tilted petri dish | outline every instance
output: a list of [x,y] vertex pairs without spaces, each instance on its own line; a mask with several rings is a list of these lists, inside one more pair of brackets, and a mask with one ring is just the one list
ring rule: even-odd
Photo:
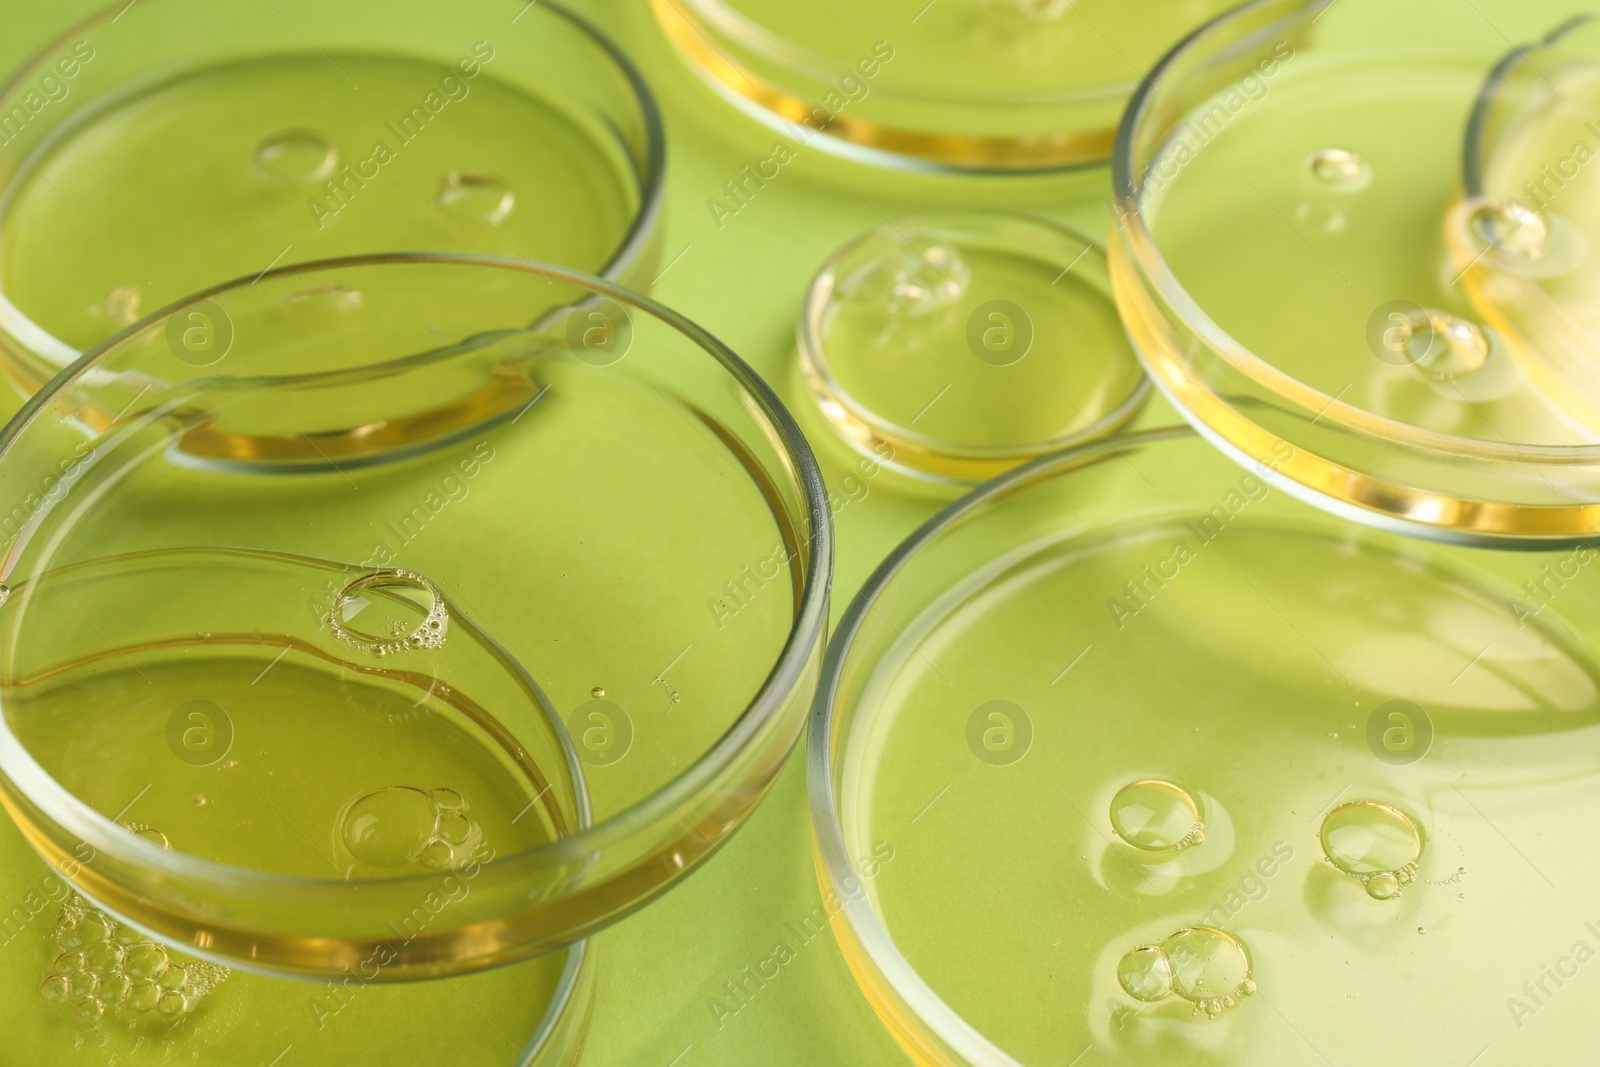
[[1463,178],[1468,207],[1461,215],[1456,232],[1461,257],[1470,264],[1462,279],[1486,319],[1511,339],[1532,376],[1577,419],[1590,426],[1600,425],[1600,322],[1597,318],[1595,238],[1600,235],[1591,163],[1599,146],[1596,103],[1600,103],[1600,23],[1590,14],[1567,21],[1541,40],[1508,54],[1487,79],[1467,129]]
[[1266,465],[1243,471],[1187,427],[1128,435],[1043,458],[985,485],[932,519],[884,562],[847,610],[830,645],[807,740],[816,860],[833,929],[866,998],[917,1064],[1004,1065],[1108,1062],[1248,1066],[1375,1062],[1469,1063],[1489,1046],[1508,1062],[1560,1062],[1585,1040],[1588,1012],[1546,974],[1569,975],[1600,946],[1592,911],[1593,851],[1572,845],[1600,815],[1600,611],[1585,589],[1599,563],[1592,546],[1514,552],[1414,538],[1341,520],[1294,497],[1285,472]]
[[[116,335],[32,400],[0,439],[0,520],[8,601],[0,610],[0,801],[64,880],[118,919],[220,964],[336,980],[378,958],[376,981],[451,975],[558,949],[639,908],[700,864],[758,803],[798,736],[820,658],[832,555],[825,494],[811,453],[765,384],[709,334],[646,298],[565,268],[456,256],[362,257],[273,270],[196,295]],[[415,931],[404,918],[471,867],[470,890]],[[164,847],[127,832],[131,821],[159,830]],[[196,329],[214,339],[201,358],[187,343]],[[418,408],[465,413],[460,422],[418,416]]]
[[307,0],[250,0],[223,8],[197,0],[145,0],[113,5],[43,48],[0,86],[0,349],[9,375],[29,393],[94,344],[173,301],[218,282],[288,264],[348,255],[425,251],[472,253],[558,263],[640,288],[651,280],[664,163],[664,140],[654,99],[626,57],[587,21],[552,3],[508,7],[496,0],[466,0],[397,17],[390,6],[370,0],[330,4]]
[[[451,988],[436,982],[375,984],[374,967],[352,964],[348,972],[316,984],[273,978],[241,967],[213,964],[155,939],[87,902],[64,877],[36,854],[10,818],[0,820],[0,1023],[16,1061],[46,1067],[77,1063],[97,1050],[107,1059],[130,1065],[169,1063],[188,1055],[202,1062],[338,1064],[378,1062],[415,1067],[479,1067],[572,1067],[585,1044],[592,1011],[596,968],[586,941],[510,966],[453,978]],[[439,886],[441,911],[470,891],[470,881],[459,875]],[[432,915],[425,898],[419,898],[423,916]]]
[[1363,14],[1343,5],[1257,0],[1214,22],[1164,59],[1131,103],[1120,132],[1114,177],[1119,218],[1110,253],[1113,288],[1131,336],[1153,378],[1193,423],[1241,461],[1279,463],[1294,490],[1348,517],[1433,537],[1504,543],[1574,540],[1594,535],[1600,491],[1600,426],[1577,417],[1530,375],[1516,341],[1484,315],[1463,281],[1473,266],[1456,237],[1465,213],[1458,167],[1462,135],[1494,55],[1426,48],[1397,39],[1376,42],[1344,23]]
[[860,453],[917,477],[948,483],[976,483],[1048,451],[1111,433],[1138,414],[1150,385],[1116,314],[1102,248],[1081,234],[1043,218],[1001,211],[968,209],[927,212],[887,222],[850,242],[826,262],[807,292],[796,334],[801,366],[813,399],[836,432]]
[[908,4],[874,0],[836,0],[801,6],[774,0],[651,0],[666,35],[709,84],[742,110],[804,143],[877,164],[942,170],[1004,172],[1050,171],[1104,162],[1110,154],[1117,117],[1148,66],[1187,32],[1233,5],[1226,0],[1168,0],[1162,3],[1091,0],[952,0]]

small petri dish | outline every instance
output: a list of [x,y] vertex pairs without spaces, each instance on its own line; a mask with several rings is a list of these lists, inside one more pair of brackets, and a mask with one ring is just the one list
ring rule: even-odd
[[336,980],[316,985],[266,976],[241,966],[216,965],[155,940],[85,901],[60,871],[39,858],[10,819],[0,818],[0,892],[8,903],[0,966],[0,1019],[15,1057],[41,1066],[74,1063],[92,1047],[129,1065],[168,1063],[180,1058],[231,1063],[297,1062],[327,1064],[374,1061],[416,1067],[498,1064],[508,1067],[570,1067],[582,1053],[592,1011],[595,971],[587,941],[518,964],[452,979],[453,990],[432,982],[375,984],[370,969],[356,966]]
[[[492,259],[416,255],[360,258],[279,269],[198,295],[138,324],[83,358],[9,426],[0,447],[5,603],[0,608],[0,799],[25,836],[71,887],[120,921],[221,965],[332,981],[365,968],[380,982],[468,973],[560,949],[646,904],[704,861],[762,798],[800,733],[823,641],[831,547],[826,496],[811,453],[764,383],[704,331],[644,297],[567,269]],[[197,356],[185,339],[202,326],[227,339]],[[418,416],[418,406],[464,413],[455,425]],[[127,832],[129,821],[155,828],[165,845]]]
[[832,427],[859,452],[919,478],[952,483],[977,483],[1045,452],[1109,434],[1138,414],[1150,387],[1116,313],[1102,249],[1086,237],[1042,218],[989,210],[946,210],[908,216],[869,231],[837,252],[820,271],[805,298],[797,333],[802,370],[813,398]]
[[1489,1044],[1537,1063],[1581,1042],[1586,1019],[1538,990],[1541,968],[1594,948],[1583,901],[1597,872],[1593,852],[1568,844],[1600,815],[1600,665],[1594,657],[1600,612],[1580,588],[1600,557],[1590,546],[1512,552],[1415,538],[1348,522],[1295,498],[1284,471],[1240,468],[1185,427],[1122,436],[1043,458],[991,481],[933,518],[884,561],[846,611],[830,645],[808,735],[808,773],[819,876],[842,950],[867,1000],[916,1063],[987,1065],[1091,1063],[1272,1065],[1419,1060],[1468,1063]]
[[1401,528],[1422,536],[1501,543],[1574,541],[1594,535],[1600,515],[1600,436],[1529,373],[1515,338],[1484,312],[1464,281],[1472,266],[1455,237],[1464,210],[1458,166],[1461,137],[1494,57],[1473,51],[1419,50],[1399,41],[1377,46],[1346,33],[1349,13],[1335,6],[1267,0],[1248,4],[1209,26],[1165,58],[1129,105],[1114,166],[1119,223],[1110,254],[1113,284],[1131,336],[1155,381],[1189,419],[1240,461],[1279,464],[1298,493],[1355,520]]
[[1464,164],[1465,197],[1454,232],[1465,285],[1484,317],[1511,340],[1529,375],[1574,418],[1589,426],[1600,426],[1600,306],[1596,302],[1594,241],[1600,236],[1600,217],[1594,209],[1595,179],[1588,166],[1600,141],[1593,129],[1594,106],[1600,99],[1600,22],[1590,14],[1566,21],[1541,40],[1508,54],[1488,77],[1468,125]]
[[1121,3],[1111,0],[962,0],[912,5],[834,0],[801,8],[775,0],[651,0],[666,35],[708,83],[740,109],[803,143],[875,164],[925,169],[1006,173],[1052,171],[1104,162],[1110,156],[1117,117],[1146,69],[1170,45],[1232,5],[1226,0]]
[[0,354],[17,385],[31,393],[88,348],[174,301],[220,281],[298,262],[385,252],[457,252],[559,263],[639,288],[651,279],[665,148],[657,107],[642,79],[618,49],[586,20],[550,2],[510,11],[493,0],[472,0],[403,19],[375,0],[333,5],[304,0],[252,0],[223,12],[198,0],[147,0],[113,5],[43,48],[0,86],[0,113],[10,117],[0,140]]

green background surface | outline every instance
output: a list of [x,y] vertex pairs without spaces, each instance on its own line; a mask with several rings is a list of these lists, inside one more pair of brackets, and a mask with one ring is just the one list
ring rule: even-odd
[[[668,173],[657,296],[714,332],[770,380],[807,426],[831,485],[852,473],[856,460],[806,419],[795,369],[794,323],[805,288],[818,267],[841,243],[868,228],[910,211],[954,204],[982,204],[1048,214],[1102,240],[1107,226],[1108,170],[1098,169],[1059,179],[979,180],[889,172],[847,163],[807,146],[736,215],[718,220],[707,204],[745,165],[768,159],[779,137],[717,96],[672,52],[641,0],[569,0],[614,35],[651,83],[666,116]],[[821,904],[812,863],[803,751],[797,750],[767,800],[722,851],[666,897],[596,938],[598,993],[585,1067],[906,1063],[855,987],[836,945],[826,936],[805,943],[790,929]],[[1339,0],[1341,19],[1361,19],[1380,37],[1473,45],[1491,52],[1538,36],[1579,5],[1563,0]],[[837,543],[834,619],[890,549],[944,501],[883,472],[835,512]],[[0,69],[7,69],[102,5],[89,0],[4,0],[0,5]],[[745,967],[767,959],[782,941],[796,957],[736,1014],[718,1013],[712,1004]],[[1139,421],[1145,426],[1176,421],[1158,398]],[[21,399],[0,394],[0,415],[15,410]],[[395,0],[396,19],[422,0]],[[908,20],[922,4],[908,3]],[[507,0],[509,18],[520,4]]]

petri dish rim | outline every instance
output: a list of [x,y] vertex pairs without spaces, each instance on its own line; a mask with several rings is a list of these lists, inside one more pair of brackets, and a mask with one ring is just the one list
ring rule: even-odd
[[[1276,368],[1223,330],[1176,279],[1141,211],[1142,181],[1134,176],[1134,152],[1146,121],[1153,121],[1153,97],[1171,82],[1191,52],[1234,25],[1277,15],[1271,26],[1317,18],[1338,0],[1251,0],[1199,27],[1167,52],[1136,90],[1119,125],[1112,160],[1113,208],[1121,238],[1111,248],[1112,274],[1122,305],[1124,289],[1140,285],[1131,274],[1143,274],[1163,308],[1199,338],[1211,355],[1249,381],[1268,391],[1294,414],[1316,419],[1355,435],[1420,453],[1460,460],[1491,460],[1517,470],[1542,466],[1587,466],[1600,463],[1600,445],[1543,445],[1494,442],[1433,431],[1367,411],[1325,393]],[[1505,529],[1454,528],[1411,517],[1414,512],[1437,512],[1439,503],[1452,501],[1473,510],[1594,512],[1594,505],[1514,506],[1439,493],[1387,481],[1299,449],[1294,461],[1315,468],[1322,482],[1359,486],[1359,492],[1336,495],[1295,475],[1286,487],[1311,502],[1359,521],[1436,539],[1482,543],[1487,539],[1514,544],[1521,540],[1572,540],[1574,534],[1510,537]],[[1143,350],[1139,355],[1159,388],[1198,431],[1237,459],[1245,453],[1240,443],[1174,396]],[[1242,422],[1271,445],[1285,442],[1219,397],[1211,398],[1228,419]]]
[[[1008,223],[1037,230],[1040,234],[1084,245],[1084,254],[1094,253],[1103,266],[1106,251],[1103,245],[1080,231],[1049,218],[1007,209],[935,208],[903,216],[858,235],[832,253],[807,288],[797,322],[796,336],[802,367],[819,404],[825,400],[839,404],[847,424],[870,437],[939,460],[953,459],[964,464],[999,466],[1015,464],[1110,433],[1128,423],[1139,412],[1150,394],[1151,377],[1141,372],[1134,388],[1112,409],[1087,425],[1050,439],[1004,446],[968,445],[933,437],[883,418],[849,392],[832,369],[823,340],[823,316],[834,291],[835,268],[888,227],[898,232],[926,227],[953,229],[967,227],[969,236],[984,236],[972,222],[983,224]],[[943,474],[912,462],[895,465],[916,478],[968,486],[984,479]],[[1114,304],[1107,279],[1105,298]]]
[[[991,1042],[941,999],[898,949],[890,932],[859,888],[868,881],[850,856],[840,828],[838,802],[833,786],[835,699],[841,675],[858,630],[894,578],[923,547],[974,512],[1073,468],[1122,454],[1127,447],[1142,447],[1195,436],[1192,427],[1176,426],[1135,432],[1038,457],[981,485],[932,516],[897,545],[862,584],[841,617],[827,646],[808,725],[806,760],[814,860],[822,892],[840,903],[834,926],[837,941],[859,985],[868,986],[857,956],[861,954],[913,1014],[909,1019],[897,1012],[893,1034],[917,1063],[980,1064],[989,1067],[1025,1067]],[[931,1037],[962,1058],[952,1061],[925,1043]],[[866,989],[869,1000],[882,1019],[881,997]],[[912,1043],[930,1054],[925,1060],[912,1050]]]
[[[840,114],[827,124],[817,145],[857,161],[906,170],[1003,175],[1067,173],[1106,164],[1115,134],[1112,128],[1083,128],[1020,136],[993,137],[979,134],[943,134],[886,125],[874,120]],[[705,30],[720,32],[756,57],[789,74],[833,80],[828,57],[788,41],[761,26],[723,0],[649,0],[666,37],[716,91],[753,118],[775,128],[791,114],[807,115],[814,105],[798,91],[765,78],[722,50]],[[951,95],[933,86],[920,86],[916,92],[891,87],[873,90],[906,104],[973,103],[1004,110],[1101,104],[1126,98],[1140,82],[1138,75],[1090,86],[1046,92]]]
[[[639,183],[640,206],[618,244],[597,273],[606,280],[620,280],[647,251],[658,225],[663,206],[666,164],[665,130],[659,107],[647,81],[626,54],[591,21],[553,0],[545,0],[539,7],[568,22],[605,54],[629,85],[646,137],[646,155],[643,168],[636,176]],[[50,70],[53,58],[92,28],[110,25],[122,17],[129,5],[115,3],[77,22],[40,47],[0,79],[0,103],[28,86],[40,72]],[[66,367],[83,354],[48,332],[12,303],[0,277],[0,331],[18,337],[27,351],[56,368]],[[74,129],[85,117],[91,117],[103,106],[104,100],[69,122],[65,129]],[[15,180],[0,188],[0,201],[9,197]],[[146,8],[159,4],[161,0],[145,0]],[[61,135],[59,129],[48,139],[52,142]]]
[[[802,681],[815,649],[825,639],[833,557],[831,515],[820,467],[796,423],[764,380],[718,338],[660,303],[599,278],[563,267],[496,257],[443,253],[387,253],[294,264],[212,286],[155,312],[91,349],[34,394],[0,432],[0,464],[53,398],[95,371],[97,363],[128,341],[184,309],[260,279],[293,277],[352,267],[443,264],[516,271],[574,285],[649,314],[695,343],[731,376],[777,436],[805,503],[810,549],[803,590],[788,637],[754,700],[699,758],[650,797],[566,837],[517,853],[496,857],[482,866],[483,875],[510,883],[522,869],[581,862],[601,849],[618,846],[656,826],[682,821],[681,809],[721,773],[733,767],[754,739],[783,711],[786,698]],[[106,855],[175,877],[192,878],[218,890],[251,901],[330,901],[348,886],[343,880],[302,878],[251,871],[171,851],[126,831],[73,795],[43,769],[0,717],[0,801],[10,808],[9,791],[16,790],[55,824]],[[617,907],[584,925],[584,933],[617,919],[671,885],[669,880],[639,900]],[[426,874],[371,880],[375,886],[427,888],[436,879]]]

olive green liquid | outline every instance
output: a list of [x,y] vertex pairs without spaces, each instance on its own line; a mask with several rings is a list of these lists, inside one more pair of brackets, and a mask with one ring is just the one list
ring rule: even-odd
[[[426,676],[399,669],[382,673],[330,662],[289,640],[206,637],[185,644],[107,653],[11,691],[6,710],[10,727],[51,775],[108,818],[177,852],[265,873],[348,882],[353,901],[363,879],[437,872],[450,893],[418,889],[418,907],[390,919],[396,947],[451,919],[445,912],[468,897],[482,862],[551,840],[549,820],[536,803],[538,781],[460,702],[429,695]],[[564,951],[491,972],[419,984],[371,984],[372,973],[306,983],[203,964],[104,918],[31,850],[8,819],[0,833],[0,1017],[19,1062],[46,1064],[253,1062],[468,1064],[515,1062],[547,1012],[568,959]]]
[[[1297,56],[1285,45],[1274,70],[1201,105],[1145,177],[1144,198],[1154,235],[1177,281],[1219,328],[1271,366],[1343,403],[1433,431],[1500,443],[1574,444],[1592,441],[1592,434],[1564,416],[1526,384],[1501,338],[1479,316],[1456,281],[1462,269],[1445,251],[1446,216],[1460,198],[1459,156],[1466,119],[1487,68],[1473,60],[1344,64]],[[1465,373],[1435,374],[1403,350],[1380,351],[1385,332],[1397,324],[1384,310],[1398,300],[1435,313],[1434,329],[1455,325],[1482,364]],[[1327,153],[1338,153],[1345,166],[1329,166]]]
[[8,298],[33,321],[67,344],[83,349],[176,299],[231,278],[258,274],[272,265],[388,251],[455,251],[546,261],[599,273],[619,248],[639,204],[631,165],[619,147],[554,104],[497,78],[494,57],[481,62],[463,48],[477,75],[469,79],[454,65],[358,55],[267,57],[205,70],[142,88],[67,128],[25,171],[3,205],[0,269]]
[[[868,885],[876,908],[913,968],[952,1009],[1019,1062],[1240,1065],[1394,1062],[1468,1063],[1490,1045],[1516,1063],[1566,1062],[1585,1040],[1599,983],[1600,907],[1590,889],[1600,872],[1585,839],[1600,815],[1600,681],[1591,653],[1594,619],[1576,603],[1593,562],[1568,559],[1563,589],[1522,556],[1491,561],[1498,573],[1446,568],[1406,545],[1386,547],[1364,532],[1253,517],[1260,481],[1235,492],[1225,530],[1200,515],[1151,520],[1105,534],[1065,535],[962,583],[920,617],[896,617],[907,636],[862,684],[876,706],[873,735],[851,742],[867,759],[840,812],[850,853],[887,839],[897,855]],[[1148,948],[1164,944],[1175,959],[1199,950],[1207,979],[1227,978],[1192,1000],[1170,994]],[[1381,752],[1417,753],[1423,714],[1433,734],[1420,760],[1390,761]],[[1014,708],[973,728],[974,711],[1000,699]],[[1525,577],[1555,592],[1541,607],[1520,586]],[[1149,1002],[1128,994],[1122,976],[1150,982]]]

